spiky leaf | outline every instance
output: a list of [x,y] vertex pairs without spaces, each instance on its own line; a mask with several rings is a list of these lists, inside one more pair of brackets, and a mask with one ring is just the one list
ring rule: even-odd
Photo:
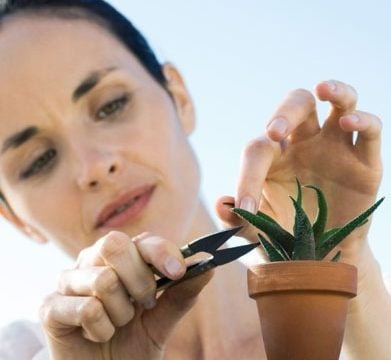
[[240,208],[234,208],[233,211],[238,215],[262,231],[269,237],[272,242],[276,242],[280,244],[285,250],[288,255],[291,256],[295,240],[292,234],[291,234],[274,221],[270,221],[264,216],[259,216]]
[[313,233],[312,226],[307,216],[302,207],[298,204],[296,200],[291,197],[293,203],[296,211],[295,218],[294,230],[295,242],[292,258],[294,260],[311,260],[315,259],[315,243]]
[[284,261],[286,260],[281,252],[269,242],[260,234],[258,234],[259,240],[266,254],[271,262],[278,261]]
[[[329,229],[329,230],[323,233],[319,241],[317,242],[316,243],[316,247],[317,249],[320,248],[322,243],[323,243],[330,237],[341,229],[341,227],[337,227],[335,228]],[[356,227],[360,227],[363,226],[368,223],[368,221],[370,220],[366,219]]]
[[280,244],[272,239],[270,239],[270,243],[279,251],[286,261],[291,260],[291,258],[290,256]]
[[296,201],[301,207],[302,203],[302,194],[301,185],[297,177],[296,179],[297,191],[297,196]]
[[273,223],[279,225],[273,218],[266,214],[260,211],[257,211],[256,215],[265,219],[265,220]]
[[324,232],[327,220],[328,212],[327,203],[325,197],[323,193],[320,189],[315,186],[311,185],[307,185],[306,187],[315,190],[317,194],[318,206],[318,212],[312,228],[313,228],[313,231],[316,244],[320,241],[321,237]]
[[[272,244],[283,256],[285,260],[291,260],[289,255],[283,247],[276,241],[272,238],[269,238],[269,239]],[[261,217],[265,220],[275,224],[279,226],[279,224],[272,218],[268,215],[260,211],[257,211],[257,216]]]
[[339,250],[336,254],[331,260],[333,262],[338,262],[341,256],[341,251]]
[[317,243],[316,241],[316,247],[317,249],[320,248],[323,243],[330,237],[341,229],[340,227],[335,227],[337,228],[333,228],[323,233],[318,241]]
[[345,238],[355,229],[359,226],[363,224],[363,223],[376,209],[383,201],[384,197],[379,200],[372,206],[361,214],[349,222],[329,237],[323,242],[318,250],[317,259],[322,259],[336,246]]

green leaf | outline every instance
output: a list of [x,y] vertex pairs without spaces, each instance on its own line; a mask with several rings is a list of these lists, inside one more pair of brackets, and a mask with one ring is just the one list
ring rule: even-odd
[[341,255],[341,251],[339,250],[336,254],[331,260],[333,262],[338,262],[340,259]]
[[[340,227],[335,227],[323,233],[320,239],[316,244],[316,249],[320,248],[323,243],[330,237],[342,228]],[[369,219],[365,219],[356,227],[360,227],[368,223]]]
[[297,197],[296,201],[301,207],[302,205],[302,194],[301,185],[297,177],[296,176],[297,192]]
[[370,216],[383,201],[384,196],[368,209],[352,220],[346,224],[333,234],[324,241],[321,245],[317,254],[317,259],[322,259],[336,246],[354,230],[358,227],[362,225],[366,219]]
[[320,248],[323,243],[330,237],[335,233],[341,229],[340,227],[335,227],[323,233],[319,240],[316,244],[316,247],[319,248]]
[[270,243],[277,249],[284,258],[285,261],[291,260],[291,258],[290,256],[280,244],[272,239],[270,239]]
[[[284,256],[285,260],[291,260],[289,255],[283,247],[276,241],[272,238],[270,238],[270,242],[272,243],[274,247],[278,249],[283,256]],[[272,218],[266,214],[258,210],[257,215],[258,216],[262,217],[265,221],[269,221],[279,226],[279,224]]]
[[369,222],[369,219],[365,219],[363,222],[358,225],[358,227],[359,227],[363,226]]
[[311,260],[315,259],[315,243],[313,233],[312,226],[307,216],[302,207],[298,204],[296,200],[290,197],[294,205],[296,213],[295,218],[294,230],[295,242],[292,258],[294,260]]
[[266,234],[270,239],[274,243],[279,243],[281,246],[290,257],[292,255],[295,240],[292,234],[291,234],[280,226],[280,225],[273,220],[268,220],[269,217],[265,214],[261,215],[256,215],[243,209],[238,208],[234,208],[233,212]]
[[324,232],[327,220],[328,212],[327,202],[323,193],[320,189],[315,186],[311,185],[307,185],[306,187],[315,190],[317,194],[318,204],[318,212],[312,228],[313,228],[314,238],[316,243],[320,242],[321,237]]
[[271,262],[278,261],[286,261],[282,253],[262,236],[261,234],[258,234],[259,240],[266,254]]
[[279,225],[275,220],[268,215],[260,211],[259,212],[258,210],[256,215],[261,217],[267,221],[271,222],[275,224]]

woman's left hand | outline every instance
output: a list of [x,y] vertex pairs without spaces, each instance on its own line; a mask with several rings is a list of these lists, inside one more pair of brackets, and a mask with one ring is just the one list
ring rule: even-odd
[[[270,215],[285,228],[291,231],[294,219],[294,209],[289,196],[296,196],[296,176],[303,185],[312,184],[321,188],[325,195],[329,208],[329,215],[326,229],[344,224],[368,208],[374,203],[382,174],[380,147],[381,121],[374,115],[356,109],[357,93],[351,86],[338,81],[327,81],[317,85],[315,89],[316,96],[321,100],[330,102],[331,106],[330,111],[323,125],[319,124],[316,107],[316,98],[307,90],[299,89],[291,92],[277,109],[267,127],[266,135],[252,140],[246,147],[243,153],[236,197],[221,197],[217,204],[217,211],[221,219],[230,226],[242,223],[224,202],[235,202],[235,206],[254,212],[258,209]],[[342,250],[342,261],[358,265],[365,250],[368,224],[359,228],[337,247]],[[312,221],[316,215],[317,201],[313,189],[303,189],[303,205]],[[256,242],[256,229],[247,225],[240,235]],[[356,130],[358,134],[355,141],[353,134]]]

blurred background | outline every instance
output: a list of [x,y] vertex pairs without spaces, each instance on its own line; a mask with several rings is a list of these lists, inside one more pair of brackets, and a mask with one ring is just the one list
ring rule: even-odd
[[[229,0],[169,0],[163,1],[144,0],[140,1],[109,1],[127,15],[145,34],[164,61],[172,61],[182,72],[196,105],[198,120],[197,129],[191,139],[200,159],[203,175],[203,195],[212,212],[216,198],[224,194],[234,195],[242,149],[249,140],[263,133],[265,125],[275,108],[290,90],[300,87],[311,90],[317,82],[330,79],[338,79],[353,85],[360,95],[358,109],[374,113],[384,121],[383,146],[384,176],[379,196],[387,196],[386,200],[377,211],[371,227],[370,242],[384,272],[391,273],[391,240],[386,230],[387,216],[391,211],[391,161],[390,155],[391,123],[391,40],[391,4],[385,0],[362,1],[358,0],[299,1]],[[37,319],[37,309],[44,295],[54,290],[57,276],[61,270],[73,266],[73,262],[52,245],[35,245],[1,220],[0,225],[0,280],[1,288],[0,327],[13,320],[20,318]],[[319,103],[319,112],[324,116],[327,112],[327,105]]]

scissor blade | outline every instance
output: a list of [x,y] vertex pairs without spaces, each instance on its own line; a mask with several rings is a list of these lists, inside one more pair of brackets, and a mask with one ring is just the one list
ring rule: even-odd
[[235,260],[246,254],[252,250],[260,245],[260,243],[253,243],[245,245],[219,250],[214,253],[213,262],[218,266],[223,265],[230,262]]
[[213,253],[216,249],[223,245],[223,244],[240,230],[243,226],[238,226],[233,228],[214,233],[200,238],[195,240],[188,244],[184,246],[181,250],[184,256],[190,256],[196,253],[201,252]]

